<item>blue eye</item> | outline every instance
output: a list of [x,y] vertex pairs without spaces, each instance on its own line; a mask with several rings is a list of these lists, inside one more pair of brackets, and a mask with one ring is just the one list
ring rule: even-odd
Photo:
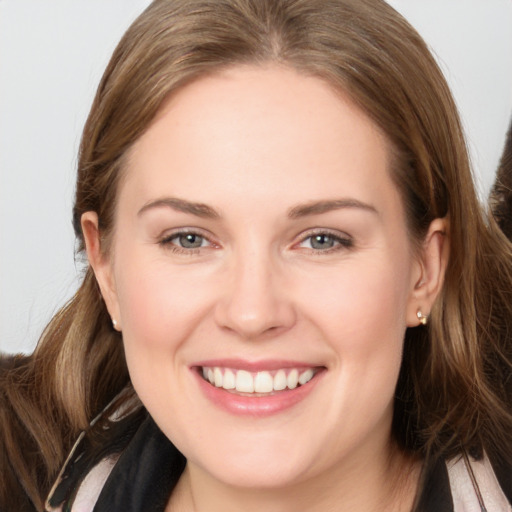
[[324,234],[319,234],[310,237],[310,244],[313,249],[319,249],[321,250],[333,248],[336,242],[332,236]]
[[311,249],[317,252],[326,252],[339,249],[352,247],[353,243],[352,239],[335,235],[328,233],[323,232],[312,234],[303,239],[300,245],[302,247]]
[[169,247],[176,251],[184,251],[184,252],[209,246],[210,242],[203,236],[194,232],[180,232],[167,236],[159,243],[164,246]]
[[202,247],[205,241],[205,240],[202,236],[192,233],[188,233],[184,234],[179,234],[173,238],[181,247],[190,249]]

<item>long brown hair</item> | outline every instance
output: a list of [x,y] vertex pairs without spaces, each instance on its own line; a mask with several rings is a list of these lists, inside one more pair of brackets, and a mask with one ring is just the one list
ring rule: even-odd
[[497,173],[496,180],[491,193],[491,204],[494,215],[502,230],[508,238],[512,240],[512,122],[511,120],[506,138],[505,144]]
[[[457,111],[445,80],[423,40],[409,24],[383,0],[156,0],[130,27],[116,49],[102,79],[84,129],[79,156],[76,195],[73,220],[81,251],[84,243],[79,220],[85,211],[97,211],[104,251],[108,251],[113,224],[118,184],[122,177],[126,152],[148,127],[164,101],[180,87],[201,76],[241,63],[259,66],[273,61],[325,80],[348,95],[387,135],[395,156],[393,175],[405,203],[411,239],[419,245],[433,218],[449,218],[450,257],[444,288],[432,311],[429,326],[409,329],[406,334],[403,363],[397,387],[393,435],[402,448],[423,457],[452,456],[463,450],[492,455],[510,453],[512,429],[511,399],[512,253],[508,240],[481,208],[474,191],[466,147]],[[45,475],[35,480],[26,463],[18,456],[19,475],[35,503],[39,494],[46,490],[72,439],[119,390],[129,384],[120,335],[113,329],[90,268],[73,300],[50,322],[30,362],[4,386],[23,429],[41,453],[35,458]],[[40,424],[35,426],[31,411],[37,411]],[[7,449],[12,454],[15,434]]]

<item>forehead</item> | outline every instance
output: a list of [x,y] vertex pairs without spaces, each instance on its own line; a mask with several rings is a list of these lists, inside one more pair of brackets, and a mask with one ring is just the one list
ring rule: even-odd
[[125,182],[132,196],[136,194],[140,203],[164,195],[184,195],[196,201],[212,203],[223,200],[226,194],[243,195],[260,203],[288,200],[292,202],[324,199],[330,195],[369,196],[382,194],[384,184],[392,192],[396,192],[388,173],[390,154],[387,139],[375,124],[345,96],[321,79],[301,74],[292,69],[275,66],[265,67],[239,66],[211,76],[201,78],[179,90],[164,105],[150,127],[131,149]]

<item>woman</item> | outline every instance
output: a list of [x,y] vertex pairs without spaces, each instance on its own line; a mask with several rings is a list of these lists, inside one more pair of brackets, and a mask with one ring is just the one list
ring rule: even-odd
[[[458,116],[447,85],[421,38],[393,9],[380,0],[227,1],[155,1],[126,32],[105,72],[83,133],[73,224],[90,264],[78,294],[50,323],[33,357],[5,376],[6,455],[14,476],[36,508],[62,465],[46,505],[47,510],[393,510],[438,511],[474,507],[484,510],[510,510],[511,486],[510,342],[512,277],[510,244],[491,219],[486,219],[476,199]],[[15,458],[22,434],[26,454]],[[80,431],[84,431],[65,463],[65,456]]]

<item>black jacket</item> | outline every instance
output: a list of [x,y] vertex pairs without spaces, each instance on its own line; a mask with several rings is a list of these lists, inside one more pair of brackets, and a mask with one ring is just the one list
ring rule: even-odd
[[[125,418],[110,427],[111,443],[110,448],[97,451],[95,455],[91,456],[92,443],[84,436],[77,445],[50,496],[47,510],[64,511],[71,510],[80,484],[93,467],[110,454],[113,461],[113,467],[103,483],[91,512],[139,512],[144,511],[163,512],[170,496],[185,466],[186,460],[160,430],[145,410],[140,410],[137,418]],[[453,496],[453,469],[449,470],[450,465],[442,460],[429,464],[424,470],[422,488],[417,505],[414,512],[454,512],[454,503],[458,498]],[[498,494],[503,504],[498,508],[481,508],[481,512],[504,512],[512,509],[509,504],[512,497],[512,474],[508,468],[501,468],[498,472],[495,467],[493,472],[500,477],[501,489],[497,486],[492,489],[481,489],[481,493],[488,501],[491,494]],[[469,497],[471,503],[479,504],[476,498]],[[457,464],[458,468],[464,467],[462,458]]]

